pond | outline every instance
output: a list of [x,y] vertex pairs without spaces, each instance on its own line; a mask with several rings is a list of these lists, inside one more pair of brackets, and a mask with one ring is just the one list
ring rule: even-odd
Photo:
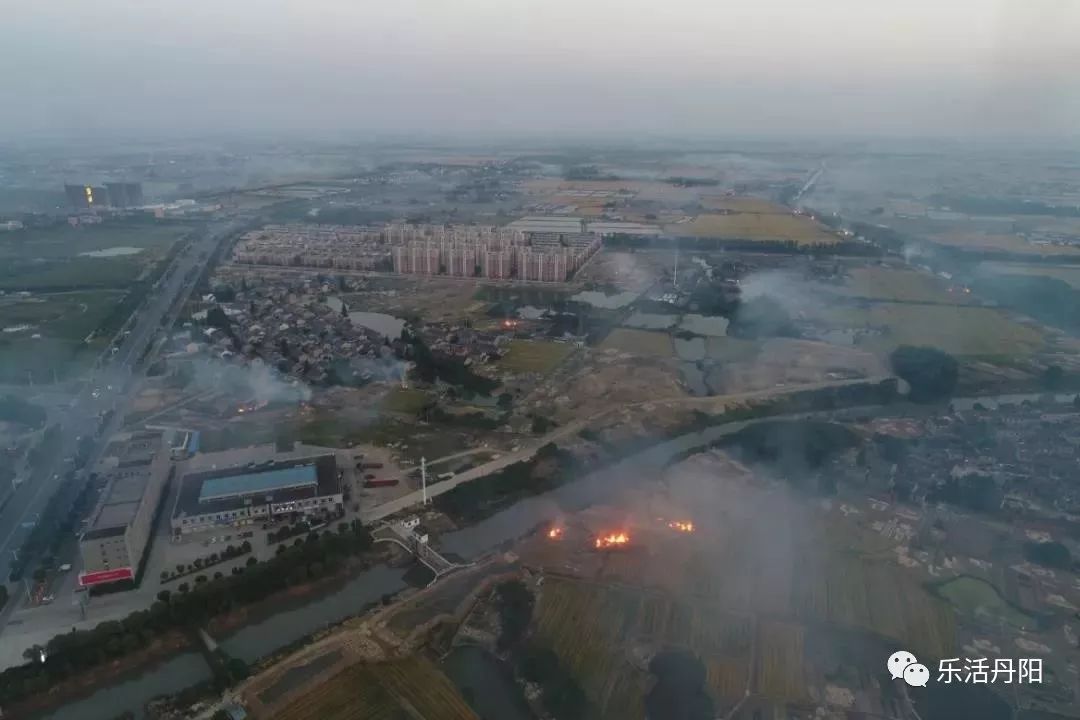
[[591,306],[606,309],[616,309],[624,307],[632,303],[639,297],[639,293],[629,292],[622,292],[610,295],[597,291],[584,291],[570,297],[570,300],[587,304]]
[[969,576],[961,576],[937,586],[936,591],[953,605],[962,613],[996,622],[1001,621],[1020,629],[1032,629],[1037,625],[1034,618],[1011,604],[1001,596],[996,587],[983,579]]
[[[348,311],[348,317],[353,324],[369,329],[391,338],[399,337],[405,325],[404,320],[385,313],[361,311]],[[326,305],[336,312],[340,312],[342,304],[340,298],[330,297],[325,300]]]
[[521,688],[514,681],[512,669],[505,663],[481,647],[470,645],[463,645],[452,650],[442,662],[440,666],[480,717],[504,720],[534,720]]

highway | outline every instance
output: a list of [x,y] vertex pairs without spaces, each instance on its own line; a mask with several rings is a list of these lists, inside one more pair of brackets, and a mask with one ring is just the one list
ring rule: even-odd
[[[136,388],[133,378],[144,368],[139,364],[148,343],[156,342],[160,331],[171,326],[219,242],[238,228],[236,223],[220,222],[199,230],[187,249],[174,259],[171,271],[166,271],[157,289],[152,291],[122,331],[116,344],[117,352],[107,348],[67,405],[49,414],[52,421],[58,413],[61,432],[58,449],[47,464],[33,469],[29,478],[18,487],[0,514],[0,582],[7,582],[14,557],[71,465],[65,459],[75,455],[80,437],[94,435],[101,425],[101,415],[110,410],[114,411],[90,453],[85,466],[89,470],[97,460],[109,436],[121,426],[123,413]],[[49,387],[42,390],[55,400],[56,388]]]

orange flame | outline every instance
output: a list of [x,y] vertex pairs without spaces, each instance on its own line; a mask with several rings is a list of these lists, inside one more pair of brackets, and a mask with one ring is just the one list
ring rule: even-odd
[[549,539],[561,539],[564,530],[560,527],[553,527],[548,531],[547,535]]
[[669,527],[680,532],[687,533],[691,533],[695,531],[695,527],[692,521],[672,521],[668,523]]
[[630,540],[629,536],[624,532],[621,532],[595,538],[595,548],[602,549],[621,546],[628,544]]

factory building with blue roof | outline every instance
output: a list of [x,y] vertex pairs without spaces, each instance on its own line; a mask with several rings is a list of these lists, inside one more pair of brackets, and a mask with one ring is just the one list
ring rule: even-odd
[[285,519],[294,520],[332,514],[342,509],[344,501],[342,475],[333,449],[299,446],[284,453],[271,446],[252,449],[239,456],[234,453],[202,454],[188,466],[181,479],[171,518],[172,532],[177,537],[229,527],[236,527]]

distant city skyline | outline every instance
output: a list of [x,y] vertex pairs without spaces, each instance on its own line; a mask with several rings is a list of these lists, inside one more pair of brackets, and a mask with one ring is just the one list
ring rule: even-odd
[[718,3],[693,0],[598,2],[539,0],[403,0],[393,3],[358,3],[341,0],[237,0],[233,2],[100,0],[92,4],[57,0],[5,8],[0,87],[6,99],[0,130],[9,139],[45,134],[74,135],[132,130],[151,135],[249,132],[357,137],[382,133],[432,133],[450,137],[547,133],[552,136],[715,135],[1072,137],[1080,126],[1080,42],[1080,3],[1058,0],[871,3],[853,0]]

